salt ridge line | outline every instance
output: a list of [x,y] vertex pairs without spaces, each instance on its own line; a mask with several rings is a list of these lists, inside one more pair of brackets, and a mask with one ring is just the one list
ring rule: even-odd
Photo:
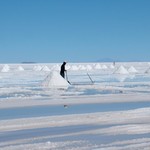
[[[132,123],[137,124],[142,122],[144,124],[148,123],[148,127],[149,126],[150,120],[149,121],[150,112],[150,108],[141,108],[139,109],[132,110],[126,111],[120,111],[112,112],[114,111],[107,112],[103,112],[82,114],[64,115],[60,116],[42,117],[27,118],[16,119],[8,120],[1,120],[0,123],[0,130],[4,132],[5,131],[13,131],[25,129],[41,128],[48,127],[52,127],[67,126],[74,125],[93,124],[98,125],[119,124],[123,124],[121,125]],[[150,127],[146,128],[147,132],[150,132]],[[137,130],[139,129],[138,127]]]

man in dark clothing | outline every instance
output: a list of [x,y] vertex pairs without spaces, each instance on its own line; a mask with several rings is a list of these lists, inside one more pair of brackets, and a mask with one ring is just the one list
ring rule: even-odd
[[62,62],[64,63],[61,65],[60,75],[64,78],[65,78],[65,70],[66,72],[65,68],[66,62]]

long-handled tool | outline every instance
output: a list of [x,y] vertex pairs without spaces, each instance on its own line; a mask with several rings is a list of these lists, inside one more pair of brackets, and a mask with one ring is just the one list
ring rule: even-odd
[[89,74],[87,72],[87,74],[89,78],[92,83],[93,85],[94,83],[94,82]]
[[71,85],[71,84],[68,80],[67,70],[66,72],[66,78],[67,82]]

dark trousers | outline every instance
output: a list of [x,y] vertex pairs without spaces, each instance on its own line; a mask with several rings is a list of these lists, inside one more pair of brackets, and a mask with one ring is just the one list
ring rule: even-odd
[[60,74],[64,79],[65,77],[65,73],[64,72],[60,72]]

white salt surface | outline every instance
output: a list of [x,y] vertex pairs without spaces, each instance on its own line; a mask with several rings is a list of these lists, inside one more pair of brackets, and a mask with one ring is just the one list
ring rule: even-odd
[[[39,71],[33,69],[35,65],[9,64],[10,69],[9,72],[0,72],[0,149],[5,150],[57,150],[130,150],[149,150],[150,144],[150,74],[145,74],[145,70],[150,66],[147,62],[141,63],[116,63],[115,70],[121,66],[122,66],[118,73],[114,73],[114,69],[98,69],[98,66],[110,66],[112,63],[100,63],[96,65],[91,63],[77,64],[69,64],[68,79],[72,84],[68,87],[68,82],[63,79],[59,74],[59,71],[55,72]],[[72,70],[73,66],[92,66],[91,71],[89,68],[88,72],[94,83],[93,85],[87,75],[87,70],[76,70]],[[138,74],[133,74],[125,73],[124,68],[130,68],[132,66],[138,70]],[[53,68],[61,64],[38,64],[35,66],[46,66],[49,68]],[[103,111],[97,107],[105,104],[108,109]],[[15,71],[18,66],[24,67],[24,71]],[[97,105],[95,109],[92,108],[92,111],[88,112],[93,104]],[[61,85],[67,85],[68,88],[58,88]],[[117,103],[124,107],[119,109]],[[54,106],[55,109],[48,111],[48,107],[51,110]],[[60,115],[59,111],[63,111],[64,113]],[[35,110],[38,110],[39,117],[37,114]],[[86,113],[79,113],[83,111],[86,110]],[[47,112],[42,109],[47,108]],[[1,64],[0,68],[4,68]],[[56,86],[57,88],[50,88]],[[44,115],[43,111],[46,112]],[[85,109],[81,111],[80,109]]]

